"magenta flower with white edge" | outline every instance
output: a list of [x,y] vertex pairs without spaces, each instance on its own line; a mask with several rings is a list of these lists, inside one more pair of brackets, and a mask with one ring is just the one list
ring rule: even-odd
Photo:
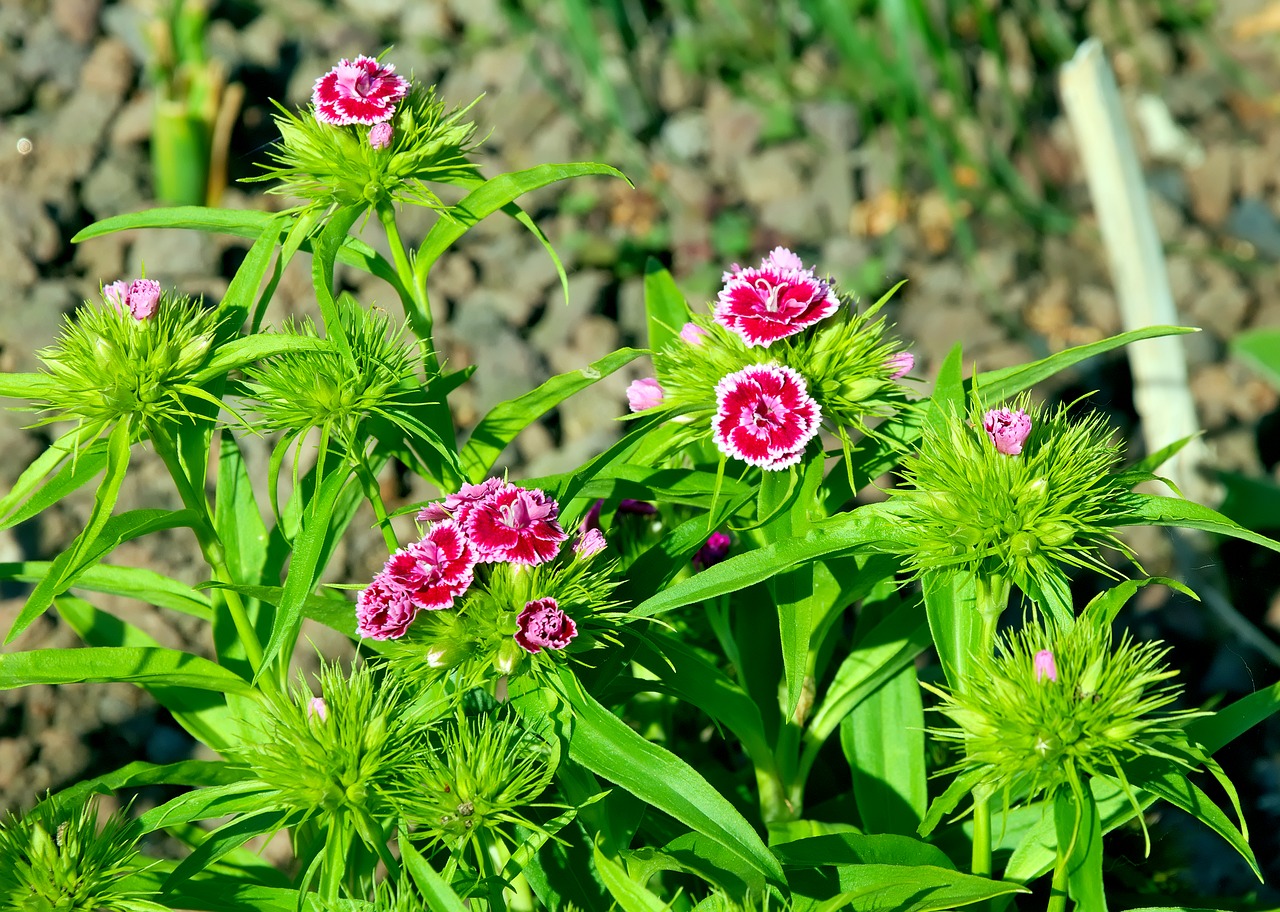
[[394,65],[380,63],[374,58],[362,55],[351,60],[343,59],[331,70],[319,78],[314,85],[312,99],[315,116],[320,122],[335,126],[356,124],[373,125],[390,119],[395,112],[397,103],[408,94],[409,82],[394,72]]
[[462,595],[472,583],[475,552],[456,521],[446,520],[432,525],[422,539],[398,551],[389,558],[382,574],[391,583],[408,592],[415,603],[429,611],[452,607],[454,599]]
[[474,506],[492,495],[502,488],[503,484],[502,480],[493,476],[478,484],[463,483],[460,489],[457,493],[447,495],[442,503],[437,502],[428,504],[417,513],[417,520],[425,522],[435,522],[452,518],[464,529],[471,510]]
[[475,548],[477,563],[505,562],[534,565],[553,559],[568,536],[558,523],[558,504],[539,489],[525,489],[505,483],[498,491],[474,506],[467,516],[467,536]]
[[1038,683],[1047,678],[1051,682],[1057,682],[1058,676],[1054,655],[1051,650],[1046,649],[1036,652],[1033,660],[1035,676]]
[[381,150],[387,148],[391,143],[394,131],[390,123],[385,121],[376,124],[370,129],[368,139],[370,147],[376,150]]
[[516,643],[531,654],[537,654],[543,649],[564,649],[577,634],[576,623],[559,608],[556,599],[548,597],[528,602],[517,618],[517,630],[514,635]]
[[717,413],[711,420],[714,443],[722,453],[767,470],[781,470],[799,462],[807,443],[817,434],[821,419],[821,406],[808,394],[805,379],[791,368],[775,364],[751,366],[725,376],[716,386]]
[[679,333],[679,337],[686,343],[695,347],[703,345],[703,340],[709,335],[707,331],[693,322],[687,322],[682,327]]
[[573,549],[576,559],[587,559],[604,550],[607,546],[607,542],[602,532],[597,528],[590,528],[583,533],[575,543]]
[[886,366],[890,371],[890,379],[897,380],[905,376],[913,370],[915,365],[915,359],[913,353],[906,351],[895,354],[886,361]]
[[712,534],[693,556],[692,561],[696,569],[703,570],[723,561],[728,555],[731,544],[731,538],[726,533],[718,531]]
[[740,335],[748,347],[767,346],[775,341],[798,333],[835,313],[839,306],[839,299],[829,284],[804,267],[799,258],[789,250],[778,247],[762,262],[760,268],[735,268],[724,274],[725,285],[719,293],[714,311],[715,321]]
[[1021,454],[1024,445],[1031,431],[1032,423],[1028,414],[1021,409],[1011,410],[1003,408],[991,410],[985,413],[983,420],[984,429],[997,451],[1004,455],[1013,456]]
[[665,392],[659,381],[653,378],[642,378],[634,381],[629,385],[626,391],[630,412],[639,412],[656,407],[661,404],[665,396]]
[[366,589],[361,592],[357,600],[357,633],[363,638],[385,640],[403,637],[421,609],[410,592],[388,578],[385,572],[377,575]]

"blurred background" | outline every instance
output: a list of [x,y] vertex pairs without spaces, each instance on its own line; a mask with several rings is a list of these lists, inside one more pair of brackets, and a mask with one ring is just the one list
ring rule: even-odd
[[[723,269],[785,244],[866,300],[907,279],[889,311],[925,379],[957,341],[980,370],[1012,365],[1118,332],[1121,321],[1076,144],[1058,98],[1057,69],[1087,36],[1103,41],[1136,143],[1180,321],[1205,331],[1186,340],[1190,389],[1212,458],[1206,474],[1227,513],[1264,533],[1280,527],[1280,424],[1274,366],[1232,348],[1242,333],[1280,324],[1280,1],[1245,0],[279,0],[266,5],[232,0],[2,0],[0,25],[0,370],[36,370],[34,350],[54,339],[63,316],[109,281],[145,274],[216,301],[248,248],[248,242],[182,231],[128,231],[73,246],[68,239],[96,219],[172,202],[279,210],[288,203],[249,183],[276,137],[271,99],[291,108],[308,102],[313,81],[341,57],[378,53],[458,106],[475,100],[484,173],[590,158],[619,166],[633,182],[577,179],[523,198],[571,273],[566,306],[550,258],[515,221],[490,219],[466,235],[431,275],[441,355],[452,366],[481,365],[454,401],[463,433],[492,405],[624,345],[644,344],[642,269],[651,256],[668,267],[695,308],[714,298]],[[1129,539],[1150,573],[1186,576],[1209,594],[1200,605],[1152,586],[1124,616],[1137,635],[1167,638],[1193,701],[1227,701],[1277,680],[1280,574],[1274,557],[1244,544],[1179,554],[1160,530],[1139,530]],[[162,763],[189,755],[190,739],[136,689],[117,684],[58,694],[44,686],[0,694],[0,808],[28,806],[38,793],[136,756]],[[1164,811],[1155,819],[1159,863],[1141,869],[1141,837],[1117,833],[1113,874],[1143,897],[1173,886],[1246,901],[1259,888],[1225,850]],[[617,438],[627,383],[648,369],[638,361],[523,433],[502,462],[516,476],[565,471]],[[1244,797],[1257,853],[1280,884],[1280,727],[1261,728],[1222,754]],[[1122,352],[1057,378],[1037,395],[1071,400],[1088,391],[1141,455],[1127,363]],[[84,491],[34,522],[0,534],[0,561],[47,559],[72,537],[89,511]],[[126,544],[114,561],[148,565],[193,583],[203,578],[179,532]],[[0,490],[6,487],[50,438],[23,414],[0,411]],[[168,645],[205,650],[182,620],[138,603],[102,601]],[[164,472],[140,453],[120,509],[173,501]],[[307,263],[293,263],[280,284],[268,318],[314,313]],[[335,580],[361,581],[382,562],[381,539],[354,537],[334,563]],[[399,311],[389,290],[359,273],[339,278],[363,302]],[[48,618],[25,634],[18,647],[71,645],[74,636]],[[407,504],[434,493],[393,471],[383,479],[388,499]],[[407,241],[421,237],[435,216],[425,210],[405,214]],[[8,625],[25,595],[0,588],[0,623]],[[308,632],[322,651],[341,647],[319,627]],[[268,442],[249,441],[265,465]]]

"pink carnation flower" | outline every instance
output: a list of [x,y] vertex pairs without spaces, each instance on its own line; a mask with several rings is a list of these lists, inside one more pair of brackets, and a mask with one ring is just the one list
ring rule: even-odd
[[127,307],[134,318],[138,320],[148,319],[156,312],[161,296],[161,287],[159,281],[144,279],[137,279],[130,284],[125,300]]
[[1021,409],[1013,410],[1003,408],[986,411],[983,420],[983,427],[999,453],[1006,455],[1015,456],[1020,454],[1031,431],[1032,424],[1029,415]]
[[775,364],[751,366],[725,376],[716,386],[717,412],[711,423],[714,442],[722,453],[768,470],[778,470],[795,464],[799,461],[808,442],[817,434],[822,413],[817,402],[808,395],[804,378],[791,368]]
[[903,351],[894,355],[887,360],[885,366],[890,370],[890,379],[897,380],[907,375],[915,367],[915,359],[913,354],[907,351]]
[[666,393],[657,379],[651,378],[642,378],[634,381],[629,385],[626,391],[630,412],[639,412],[656,407],[661,404]]
[[370,129],[368,140],[370,147],[376,150],[381,150],[387,148],[391,143],[393,136],[393,129],[390,123],[385,121],[376,124]]
[[528,490],[506,483],[500,490],[475,505],[468,515],[467,524],[468,537],[476,550],[478,562],[506,562],[534,565],[552,559],[567,536],[557,521],[558,505],[541,490]]
[[716,322],[739,334],[748,347],[766,346],[779,339],[793,335],[833,314],[839,308],[839,300],[828,283],[816,277],[813,271],[805,268],[797,256],[784,248],[778,247],[766,258],[758,269],[735,267],[723,276],[725,284],[719,294],[714,312]]
[[517,644],[533,655],[545,648],[558,650],[565,648],[577,634],[575,621],[559,609],[556,599],[548,597],[528,602],[517,618],[518,628],[514,635]]
[[422,540],[413,543],[393,554],[386,563],[382,574],[391,583],[408,592],[415,603],[428,610],[451,608],[454,599],[464,593],[472,582],[475,553],[458,524],[452,520],[446,520],[431,526]]
[[395,639],[404,636],[421,607],[413,598],[410,592],[390,580],[385,572],[377,575],[366,589],[361,592],[357,600],[357,632],[361,637],[379,640]]
[[592,528],[585,531],[574,544],[573,548],[576,559],[587,559],[604,550],[607,546],[607,542],[602,532],[597,528]]
[[343,59],[331,70],[319,78],[314,85],[312,99],[315,117],[322,123],[337,126],[354,124],[373,125],[390,119],[395,111],[397,102],[404,98],[409,88],[409,81],[394,73],[394,65],[381,64],[374,58],[362,55],[353,60]]
[[129,283],[122,280],[118,280],[106,285],[103,289],[103,296],[105,301],[118,309],[125,309],[127,306],[127,298]]
[[703,345],[703,339],[709,334],[706,330],[692,322],[687,322],[682,327],[679,333],[679,337],[688,344],[696,347]]
[[494,477],[487,479],[479,484],[464,483],[456,494],[448,494],[442,503],[430,503],[418,512],[417,519],[426,522],[438,522],[452,517],[464,530],[471,510],[476,504],[484,500],[502,488],[503,484],[501,479]]

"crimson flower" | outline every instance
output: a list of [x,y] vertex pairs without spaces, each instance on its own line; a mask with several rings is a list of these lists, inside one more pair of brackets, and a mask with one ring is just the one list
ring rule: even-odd
[[517,644],[533,655],[544,649],[564,649],[577,634],[576,623],[559,608],[556,599],[548,597],[528,602],[517,618],[518,629],[513,636]]
[[471,509],[478,503],[486,499],[503,487],[502,479],[492,477],[479,484],[463,483],[458,493],[447,495],[442,503],[435,502],[426,505],[416,516],[419,521],[437,522],[452,517],[460,527],[465,528]]
[[725,284],[718,296],[714,317],[717,322],[741,336],[748,347],[767,346],[776,340],[793,335],[833,314],[839,308],[839,300],[829,284],[819,278],[790,251],[779,246],[757,268],[734,267],[723,276]]
[[475,554],[456,521],[446,520],[431,526],[422,540],[411,544],[392,555],[385,565],[383,573],[389,582],[404,589],[420,607],[431,610],[451,607],[454,599],[466,591],[472,581]]
[[558,504],[539,489],[528,490],[504,483],[499,490],[474,505],[467,517],[468,537],[476,550],[478,562],[507,562],[534,565],[554,558],[567,536],[557,521]]
[[768,470],[777,470],[797,464],[808,442],[817,434],[821,418],[820,406],[808,393],[804,378],[791,368],[775,364],[751,366],[724,376],[716,387],[717,412],[711,423],[714,442],[722,453]]
[[394,73],[394,64],[381,64],[374,58],[362,55],[350,60],[344,59],[315,82],[312,95],[315,117],[322,123],[337,126],[355,124],[372,125],[389,120],[395,112],[397,102],[404,98],[409,88],[409,81]]
[[373,578],[369,586],[361,592],[357,600],[357,633],[364,638],[383,640],[403,637],[421,609],[420,605],[414,601],[410,592],[390,580],[384,571]]

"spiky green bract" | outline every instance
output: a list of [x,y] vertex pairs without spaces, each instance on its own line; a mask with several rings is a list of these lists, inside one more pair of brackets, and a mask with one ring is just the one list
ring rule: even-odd
[[918,452],[903,462],[905,485],[890,492],[898,500],[902,517],[912,531],[910,549],[903,554],[909,567],[917,572],[956,569],[986,578],[1001,577],[1033,595],[1064,587],[1067,579],[1063,565],[1093,568],[1112,577],[1116,575],[1098,555],[1103,546],[1134,558],[1111,530],[1128,519],[1122,496],[1128,489],[1114,474],[1122,455],[1103,419],[1095,413],[1076,419],[1061,405],[1050,414],[1024,399],[1016,404],[1029,413],[1033,426],[1020,456],[1000,454],[982,427],[983,406],[975,405],[968,420],[954,415],[939,425],[925,424]]
[[520,809],[534,807],[550,783],[559,760],[559,747],[526,728],[508,707],[494,706],[469,715],[460,707],[452,719],[440,721],[431,731],[429,745],[406,771],[405,786],[394,797],[405,820],[412,826],[415,839],[426,838],[431,844],[442,843],[455,852],[469,845],[479,853],[497,841],[512,839],[503,829],[517,825],[535,831],[539,829]]
[[263,164],[266,173],[248,180],[279,180],[268,192],[305,199],[294,211],[312,210],[321,213],[333,208],[357,205],[371,206],[386,200],[445,208],[426,182],[457,183],[477,178],[478,166],[466,157],[476,148],[474,123],[462,119],[475,103],[446,113],[444,102],[438,99],[434,89],[414,85],[391,119],[393,135],[389,148],[375,150],[368,141],[369,126],[333,126],[319,122],[309,110],[294,114],[281,106],[275,120],[282,136],[281,143],[270,151],[271,164]]
[[389,795],[402,789],[405,768],[422,749],[433,714],[431,706],[408,699],[400,685],[366,663],[353,668],[348,677],[337,664],[323,666],[317,676],[326,710],[323,715],[309,708],[313,693],[300,681],[290,692],[267,693],[262,717],[252,723],[259,730],[232,752],[233,758],[247,765],[271,792],[274,805],[298,811],[297,822],[318,816],[345,819],[386,820],[394,811]]
[[[453,609],[420,612],[403,638],[383,642],[381,650],[390,667],[417,687],[427,687],[448,674],[462,690],[479,687],[501,676],[532,675],[549,683],[557,679],[556,666],[570,657],[611,639],[622,618],[612,594],[617,585],[616,563],[601,556],[577,560],[567,544],[555,560],[538,565],[476,564],[474,581]],[[554,597],[560,610],[574,620],[578,633],[566,649],[544,649],[534,655],[527,652],[514,640],[518,615],[530,601]]]
[[[1176,700],[1181,689],[1167,682],[1177,674],[1162,662],[1169,649],[1158,642],[1136,643],[1126,634],[1115,648],[1110,628],[1087,615],[1067,628],[1032,619],[1019,631],[997,639],[995,653],[971,655],[970,676],[978,685],[951,692],[925,685],[943,698],[938,710],[956,724],[955,728],[930,730],[937,738],[955,743],[965,754],[949,771],[981,771],[979,790],[1003,796],[1006,809],[1013,800],[1031,801],[1067,787],[1079,796],[1086,776],[1105,775],[1126,783],[1121,761],[1148,754],[1186,766],[1184,752],[1168,746],[1179,739],[1181,723],[1198,712],[1162,711]],[[1053,653],[1057,681],[1037,672],[1036,655],[1044,649]]]
[[[413,350],[405,341],[405,326],[391,328],[386,312],[361,306],[346,295],[338,302],[340,318],[350,344],[350,355],[333,348],[298,350],[275,356],[245,370],[247,395],[263,432],[282,431],[291,437],[299,437],[316,428],[321,431],[323,440],[334,440],[351,453],[363,450],[369,437],[361,423],[376,415],[413,434],[431,434],[399,407],[422,393],[423,381],[417,377]],[[319,337],[311,320],[287,324],[282,332],[312,339]]]
[[66,808],[55,800],[46,800],[21,819],[10,815],[0,827],[0,907],[13,912],[159,912],[167,908],[145,898],[153,892],[133,888],[127,877],[145,866],[135,847],[142,831],[121,812],[111,814],[100,826],[96,798],[76,808]]
[[685,426],[673,439],[676,447],[711,438],[711,420],[717,412],[716,388],[723,377],[752,365],[777,364],[795,369],[805,380],[808,394],[819,403],[823,425],[839,436],[847,448],[851,446],[850,433],[872,434],[874,421],[894,413],[908,403],[905,388],[892,376],[895,369],[889,360],[902,349],[900,344],[889,336],[885,318],[876,316],[892,295],[892,290],[866,311],[859,312],[855,301],[843,296],[836,314],[807,330],[764,346],[747,347],[741,336],[715,322],[709,315],[694,315],[691,321],[704,332],[697,346],[677,336],[653,356],[656,374],[665,394],[658,408]]
[[65,321],[62,333],[53,345],[36,352],[52,381],[43,401],[32,406],[46,413],[39,423],[67,420],[79,422],[97,433],[123,419],[131,419],[134,426],[170,424],[190,418],[189,399],[209,396],[192,379],[210,360],[219,317],[218,312],[204,308],[201,302],[165,291],[153,315],[139,321],[126,310],[104,302],[87,302]]

